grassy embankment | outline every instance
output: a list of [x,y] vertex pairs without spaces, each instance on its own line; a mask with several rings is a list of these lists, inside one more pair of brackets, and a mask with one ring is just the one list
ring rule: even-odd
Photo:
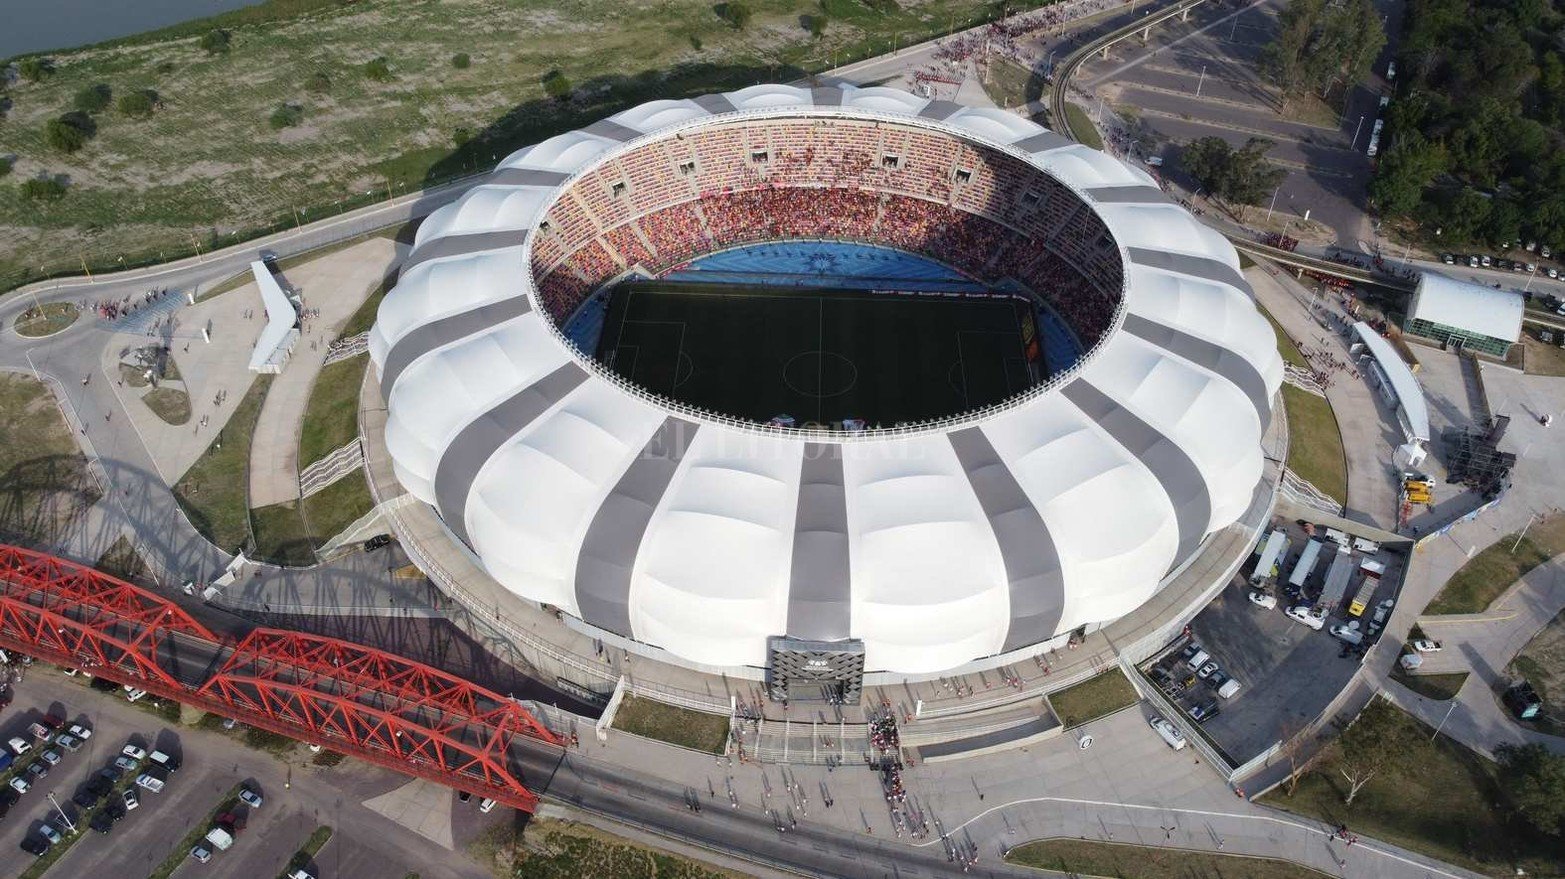
[[1139,702],[1139,697],[1132,685],[1118,668],[1113,668],[1097,676],[1057,692],[1049,694],[1048,698],[1064,728],[1072,728]]
[[[650,99],[680,97],[786,80],[966,27],[998,12],[991,0],[936,0],[898,5],[826,0],[830,24],[819,39],[809,34],[807,18],[823,14],[820,0],[749,0],[750,20],[740,29],[719,17],[709,0],[544,0],[521,7],[503,0],[444,3],[362,0],[353,4],[306,0],[273,1],[260,7],[88,48],[49,53],[53,73],[9,87],[10,111],[0,131],[0,153],[18,156],[10,181],[0,187],[0,290],[44,277],[158,262],[251,238],[478,172],[517,148]],[[111,105],[90,117],[95,134],[75,153],[62,153],[45,141],[45,124],[73,108],[77,94],[101,82],[112,91]],[[27,201],[17,183],[42,174],[64,177],[66,194],[56,201]],[[156,109],[145,119],[119,112],[119,99],[147,90],[156,94]],[[230,31],[229,50],[209,55],[199,45],[201,35],[216,25]],[[545,79],[569,85],[565,101],[545,93]],[[368,63],[383,57],[386,77]]]
[[0,538],[26,543],[53,542],[77,515],[100,500],[101,491],[76,443],[76,436],[68,427],[47,387],[29,376],[0,373]]
[[1454,573],[1424,612],[1429,615],[1480,613],[1514,583],[1540,565],[1565,552],[1565,515],[1552,515],[1533,524],[1526,532],[1525,536],[1514,534],[1503,537],[1470,559]]

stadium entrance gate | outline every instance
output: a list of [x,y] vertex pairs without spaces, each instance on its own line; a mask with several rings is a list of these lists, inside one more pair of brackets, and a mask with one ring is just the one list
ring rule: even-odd
[[769,639],[768,694],[773,701],[824,701],[836,704],[854,704],[860,699],[864,667],[864,648],[861,641],[851,639],[839,641],[814,641],[778,636]]

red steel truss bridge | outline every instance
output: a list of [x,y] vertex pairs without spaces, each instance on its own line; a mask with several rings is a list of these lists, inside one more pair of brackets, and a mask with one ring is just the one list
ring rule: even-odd
[[256,629],[238,643],[217,636],[171,601],[86,566],[12,546],[0,545],[0,646],[144,690],[269,731],[322,746],[403,773],[439,782],[531,813],[538,797],[523,784],[522,764],[537,765],[535,742],[559,747],[563,740],[516,702],[427,665],[356,643],[283,630]]

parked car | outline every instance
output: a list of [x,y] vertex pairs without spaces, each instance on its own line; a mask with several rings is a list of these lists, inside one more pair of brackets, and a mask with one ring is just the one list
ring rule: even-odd
[[[99,776],[108,780],[111,784],[116,783],[123,777],[124,771],[119,765],[109,765],[99,770]],[[122,757],[117,760],[129,760]]]
[[202,843],[197,843],[191,850],[190,857],[200,863],[204,864],[209,862],[212,857],[212,852]]
[[9,748],[14,755],[19,757],[31,751],[32,747],[26,740],[20,737],[13,737],[7,743]]
[[372,537],[365,541],[362,548],[366,552],[374,551],[389,545],[393,539],[391,535],[383,533]]
[[1214,661],[1209,661],[1198,669],[1197,673],[1197,677],[1204,680],[1210,677],[1211,675],[1219,670],[1219,665]]
[[147,691],[139,688],[132,687],[127,685],[124,689],[127,699],[133,703],[139,700],[147,695]]
[[160,751],[161,750],[154,750],[148,755],[148,759],[155,765],[159,766],[165,769],[170,773],[177,772],[182,765],[182,760],[178,756]]
[[67,733],[60,736],[54,744],[68,752],[76,752],[82,747],[83,741]]
[[40,760],[29,763],[25,772],[30,776],[30,780],[35,782],[44,778],[49,774],[50,765]]
[[1190,712],[1190,716],[1197,721],[1203,721],[1210,718],[1219,712],[1219,707],[1216,701],[1207,701],[1191,708]]
[[1156,716],[1150,719],[1149,724],[1154,731],[1174,750],[1183,750],[1188,744],[1182,732],[1174,724],[1162,717]]
[[88,810],[94,807],[100,797],[95,796],[91,791],[84,787],[83,789],[79,790],[72,796],[71,801],[82,810]]
[[139,767],[139,762],[125,755],[121,755],[114,760],[114,767],[125,772],[135,772]]
[[121,796],[125,807],[127,811],[136,809],[139,805],[139,797],[133,789],[127,789],[121,792]]
[[1411,642],[1413,649],[1421,653],[1431,653],[1443,651],[1443,643],[1429,639],[1419,639]]
[[53,737],[53,731],[42,723],[34,722],[28,726],[28,732],[38,743],[42,744],[50,742]]
[[1357,646],[1363,643],[1363,633],[1357,629],[1348,625],[1339,624],[1335,624],[1330,627],[1330,634],[1348,644]]
[[101,776],[97,776],[85,783],[84,790],[94,797],[94,801],[99,800],[108,795],[114,789],[114,783]]
[[107,834],[112,830],[113,820],[107,812],[101,811],[92,818],[89,826],[94,830],[103,834]]
[[35,856],[41,856],[47,852],[50,848],[50,843],[45,839],[37,835],[29,835],[24,838],[20,844],[20,848],[24,851]]
[[286,875],[286,879],[316,879],[315,875],[303,868],[294,868]]
[[484,798],[480,803],[478,809],[480,813],[486,814],[492,811],[497,804],[495,800],[491,798]]
[[139,762],[147,758],[147,754],[146,750],[132,743],[128,743],[122,749],[121,753],[125,756],[129,757]]
[[248,786],[242,786],[238,796],[240,800],[253,809],[257,809],[261,807],[263,803],[263,799],[260,794]]
[[47,822],[40,822],[37,832],[52,844],[58,844],[64,839],[59,831],[51,824]]
[[29,781],[20,775],[11,778],[9,782],[10,787],[20,794],[24,794],[30,789],[31,785]]
[[111,820],[116,822],[124,818],[129,812],[122,802],[115,800],[110,800],[105,807],[103,811],[110,816]]
[[1277,604],[1277,599],[1275,595],[1269,592],[1257,591],[1252,591],[1248,593],[1249,600],[1255,605],[1259,607],[1268,609],[1275,608]]
[[1285,615],[1291,619],[1317,631],[1321,630],[1325,624],[1324,614],[1318,614],[1309,605],[1296,605],[1285,610]]
[[149,772],[138,775],[135,784],[153,793],[157,793],[162,791],[166,783],[164,779]]
[[62,755],[56,750],[51,748],[42,752],[39,758],[51,766],[56,766],[62,761]]
[[92,737],[93,733],[92,729],[88,726],[79,723],[69,726],[68,734],[84,742]]

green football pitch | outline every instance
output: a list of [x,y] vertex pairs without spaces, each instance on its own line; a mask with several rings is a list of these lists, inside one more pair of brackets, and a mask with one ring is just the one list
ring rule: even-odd
[[1023,321],[1032,321],[1024,304],[1008,298],[959,298],[855,291],[664,282],[628,284],[612,292],[597,357],[617,373],[649,390],[697,407],[763,422],[781,414],[822,425],[857,417],[881,426],[945,416],[994,403],[1028,387],[1038,380],[1024,355]]

